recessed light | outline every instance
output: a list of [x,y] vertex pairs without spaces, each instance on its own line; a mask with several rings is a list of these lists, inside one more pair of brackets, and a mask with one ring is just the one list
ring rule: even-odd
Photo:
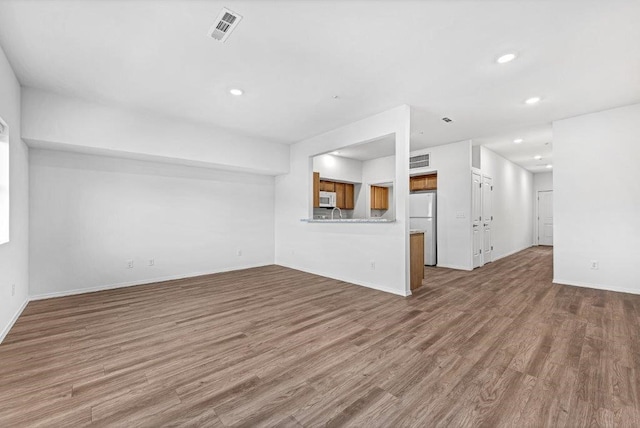
[[242,89],[237,88],[233,88],[229,90],[230,94],[234,95],[235,96],[239,96],[243,94],[244,93]]
[[501,56],[495,61],[500,64],[504,64],[512,61],[516,58],[516,54],[514,53],[509,53]]
[[538,103],[541,101],[541,97],[532,97],[525,100],[525,103],[529,105],[533,105]]
[[534,158],[536,160],[541,160],[542,158],[542,156],[540,155],[535,155]]
[[548,169],[552,168],[552,165],[551,164],[547,164],[546,167]]
[[335,151],[330,154],[334,155],[339,155],[340,152],[339,151]]
[[524,140],[521,138],[516,138],[518,139],[514,139],[513,141],[515,144],[519,144],[523,142]]

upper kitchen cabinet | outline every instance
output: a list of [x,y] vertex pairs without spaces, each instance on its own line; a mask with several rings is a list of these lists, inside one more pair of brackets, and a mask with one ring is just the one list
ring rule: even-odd
[[335,207],[342,209],[354,209],[355,205],[354,196],[355,198],[355,186],[351,183],[344,183],[325,180],[320,180],[320,173],[313,171],[313,193],[314,191],[313,200],[314,208],[320,208],[320,192],[330,192],[335,193]]
[[355,186],[352,184],[346,184],[345,187],[345,204],[344,209],[349,209],[351,210],[355,208]]
[[332,192],[336,192],[335,186],[335,182],[323,180],[321,180],[320,183],[320,191]]
[[371,186],[370,194],[371,208],[373,210],[389,210],[389,187]]
[[437,190],[437,174],[431,174],[427,175],[415,176],[410,177],[410,191],[418,191],[433,190]]
[[345,187],[345,183],[334,183],[334,185],[336,196],[336,207],[343,209],[345,208],[345,192],[346,194]]
[[313,172],[313,207],[315,208],[319,208],[320,206],[319,198],[320,184],[320,176],[319,172]]
[[[311,158],[313,181],[313,219],[328,220],[343,219],[384,220],[395,221],[394,197],[393,189],[395,181],[395,135],[391,134],[377,139],[336,149],[328,153],[317,154]],[[372,189],[372,198],[368,193]]]

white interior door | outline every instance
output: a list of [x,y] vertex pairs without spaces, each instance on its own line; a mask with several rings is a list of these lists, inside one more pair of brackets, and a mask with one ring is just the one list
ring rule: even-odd
[[552,246],[553,244],[553,191],[540,191],[538,194],[538,244]]
[[474,268],[482,266],[482,244],[483,240],[482,233],[482,209],[481,200],[482,196],[481,189],[481,183],[482,183],[480,174],[474,172],[472,175],[472,224],[473,246],[473,266]]
[[484,176],[482,184],[482,219],[483,241],[483,245],[482,258],[483,264],[490,263],[492,260],[492,252],[493,248],[492,243],[492,223],[493,219],[492,210],[492,195],[493,189],[491,177]]

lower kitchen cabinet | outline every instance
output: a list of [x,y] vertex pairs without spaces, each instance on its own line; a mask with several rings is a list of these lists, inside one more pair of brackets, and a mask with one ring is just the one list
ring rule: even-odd
[[420,287],[424,278],[424,233],[412,233],[410,236],[410,289],[414,290]]

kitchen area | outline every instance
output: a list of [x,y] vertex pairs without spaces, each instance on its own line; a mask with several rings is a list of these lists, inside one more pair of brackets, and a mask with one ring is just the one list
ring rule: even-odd
[[[317,223],[382,223],[395,221],[395,198],[394,194],[395,164],[394,142],[391,137],[361,145],[314,156],[312,160],[313,173],[313,217],[302,221]],[[437,172],[409,177],[410,201],[410,244],[411,290],[417,290],[421,285],[424,278],[424,266],[433,266],[437,264],[436,233],[436,218]]]

